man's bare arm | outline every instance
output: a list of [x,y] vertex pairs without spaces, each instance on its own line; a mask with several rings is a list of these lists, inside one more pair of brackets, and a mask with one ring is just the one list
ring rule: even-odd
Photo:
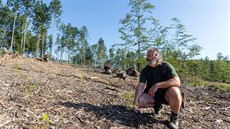
[[178,76],[176,76],[166,81],[158,83],[158,87],[159,86],[158,88],[163,88],[175,87],[179,87],[180,85],[180,80]]
[[136,88],[134,101],[134,105],[135,105],[139,106],[139,102],[138,101],[142,94],[145,87],[145,83],[142,83],[140,81]]
[[175,87],[179,87],[180,85],[180,81],[179,77],[176,76],[166,81],[157,83],[151,87],[149,91],[148,90],[148,94],[151,96],[154,96],[156,91],[159,89],[157,88],[166,88]]

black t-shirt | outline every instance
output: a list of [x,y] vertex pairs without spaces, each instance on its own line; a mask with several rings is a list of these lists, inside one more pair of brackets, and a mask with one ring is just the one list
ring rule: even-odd
[[140,75],[140,79],[139,82],[146,83],[147,80],[147,85],[144,92],[146,92],[147,93],[152,86],[157,83],[160,82],[166,81],[174,77],[174,76],[178,76],[175,70],[172,65],[166,62],[163,62],[157,66],[153,68],[154,67],[148,66],[148,65],[143,68]]

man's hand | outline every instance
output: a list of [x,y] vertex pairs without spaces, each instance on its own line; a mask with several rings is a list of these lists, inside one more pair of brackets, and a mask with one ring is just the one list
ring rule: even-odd
[[157,83],[151,87],[148,92],[148,96],[149,95],[154,97],[155,95],[155,93],[158,89],[160,85],[160,83]]
[[133,103],[134,104],[133,109],[136,113],[140,113],[139,109],[140,107],[138,102],[135,102],[135,99]]
[[135,105],[133,108],[133,109],[136,113],[140,113],[140,112],[139,108]]

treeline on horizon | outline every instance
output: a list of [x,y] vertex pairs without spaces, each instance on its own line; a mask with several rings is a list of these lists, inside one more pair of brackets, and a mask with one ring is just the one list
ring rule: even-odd
[[[158,19],[154,18],[154,5],[147,0],[130,0],[128,4],[130,11],[120,20],[121,28],[117,28],[120,35],[121,43],[109,43],[112,44],[111,48],[107,48],[102,36],[96,44],[88,43],[89,35],[87,26],[76,27],[70,23],[62,23],[61,16],[63,12],[62,5],[60,0],[53,0],[49,3],[45,3],[41,0],[7,0],[6,4],[3,4],[2,0],[0,0],[0,48],[6,47],[9,51],[17,51],[22,54],[32,57],[42,57],[46,54],[51,54],[51,59],[55,61],[63,61],[77,65],[84,66],[103,67],[104,64],[108,62],[112,65],[123,70],[133,65],[137,66],[139,71],[146,65],[145,58],[145,52],[150,47],[154,47],[159,48],[162,54],[164,61],[170,62],[175,68],[183,81],[185,81],[195,77],[203,80],[230,83],[230,62],[228,57],[218,53],[216,60],[209,60],[207,56],[203,59],[193,59],[198,55],[202,49],[199,45],[196,44],[196,38],[189,34],[187,34],[186,28],[178,18],[172,18],[170,26],[163,26]],[[52,29],[52,34],[48,34],[48,29]]]

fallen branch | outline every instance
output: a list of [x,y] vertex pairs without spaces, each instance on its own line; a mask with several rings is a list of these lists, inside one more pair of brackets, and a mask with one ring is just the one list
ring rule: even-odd
[[5,108],[8,109],[8,107],[6,107],[0,100],[0,104]]

